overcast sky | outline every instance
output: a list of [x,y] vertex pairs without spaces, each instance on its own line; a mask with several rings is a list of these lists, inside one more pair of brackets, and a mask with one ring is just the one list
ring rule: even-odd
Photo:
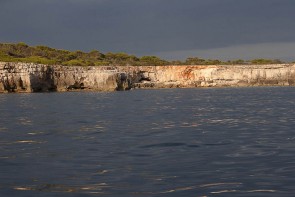
[[47,45],[51,47],[63,49],[88,51],[96,49],[102,52],[125,52],[139,56],[148,55],[156,55],[168,59],[184,59],[189,56],[208,58],[233,59],[252,59],[257,57],[290,60],[295,60],[295,0],[0,0],[0,42],[24,42],[30,45]]

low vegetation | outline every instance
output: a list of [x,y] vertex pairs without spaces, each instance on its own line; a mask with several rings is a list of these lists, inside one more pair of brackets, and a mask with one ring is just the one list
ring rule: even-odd
[[167,61],[155,56],[148,56],[138,57],[124,53],[107,53],[105,54],[95,50],[89,52],[61,50],[52,48],[45,46],[29,46],[23,42],[15,44],[0,44],[0,61],[9,62],[24,62],[46,64],[52,65],[57,64],[68,66],[90,66],[113,65],[128,66],[126,65],[138,66],[142,66],[147,65],[151,66],[156,65],[158,66],[167,65],[233,65],[240,64],[238,65],[257,64],[276,64],[283,63],[282,61],[277,59],[273,60],[267,59],[256,59],[247,61],[239,59],[240,60],[230,60],[225,62],[220,60],[214,59],[215,60],[208,59],[204,59],[196,57],[190,57],[183,61],[175,60],[177,61]]

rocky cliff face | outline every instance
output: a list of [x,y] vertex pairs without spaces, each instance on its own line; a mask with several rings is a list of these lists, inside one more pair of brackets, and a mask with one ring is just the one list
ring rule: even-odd
[[178,87],[213,87],[236,86],[264,86],[268,85],[277,86],[275,85],[284,86],[295,85],[295,64],[280,64],[278,65],[231,65],[209,66],[165,66],[143,67],[135,67],[123,68],[127,73],[132,74],[133,72],[133,79],[136,87]]
[[107,91],[113,91],[124,86],[125,81],[121,80],[121,76],[117,69],[113,67],[76,67],[52,66],[28,63],[2,63],[0,65],[0,92],[36,92],[57,91],[80,90]]
[[295,85],[295,64],[268,65],[222,66],[138,66],[114,67],[110,66],[98,67],[68,67],[56,65],[52,66],[28,63],[8,63],[0,62],[0,92],[33,92],[56,91],[84,90],[101,91],[127,90],[131,88],[160,88],[183,87],[213,87],[236,86],[250,86],[273,85],[279,85],[284,86]]

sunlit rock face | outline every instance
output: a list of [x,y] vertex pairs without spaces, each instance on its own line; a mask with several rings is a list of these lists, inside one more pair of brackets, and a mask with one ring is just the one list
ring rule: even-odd
[[262,86],[271,85],[284,86],[295,85],[295,64],[265,65],[228,65],[224,66],[220,65],[216,66],[140,66],[113,66],[87,67],[71,66],[71,67],[56,65],[53,66],[29,63],[8,63],[0,62],[0,92],[34,92],[83,90],[96,91],[128,90],[132,88],[164,88],[187,87],[226,87],[230,86],[234,87],[243,86]]
[[295,64],[281,64],[277,65],[235,65],[201,66],[170,66],[138,67],[120,68],[133,75],[134,87],[147,88],[152,88],[159,87],[157,88],[182,87],[219,87],[236,86],[234,87],[243,86],[265,86],[269,85],[274,86],[282,86],[295,85]]

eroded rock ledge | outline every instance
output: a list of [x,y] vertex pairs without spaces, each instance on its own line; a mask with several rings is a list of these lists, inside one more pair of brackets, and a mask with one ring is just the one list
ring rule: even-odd
[[10,63],[0,62],[0,92],[35,92],[80,90],[101,91],[128,90],[134,88],[162,88],[185,87],[225,87],[229,86],[233,87],[246,86],[295,86],[295,64],[261,65],[239,65],[185,66],[113,66],[91,67],[69,67],[57,65],[45,65],[29,63]]

